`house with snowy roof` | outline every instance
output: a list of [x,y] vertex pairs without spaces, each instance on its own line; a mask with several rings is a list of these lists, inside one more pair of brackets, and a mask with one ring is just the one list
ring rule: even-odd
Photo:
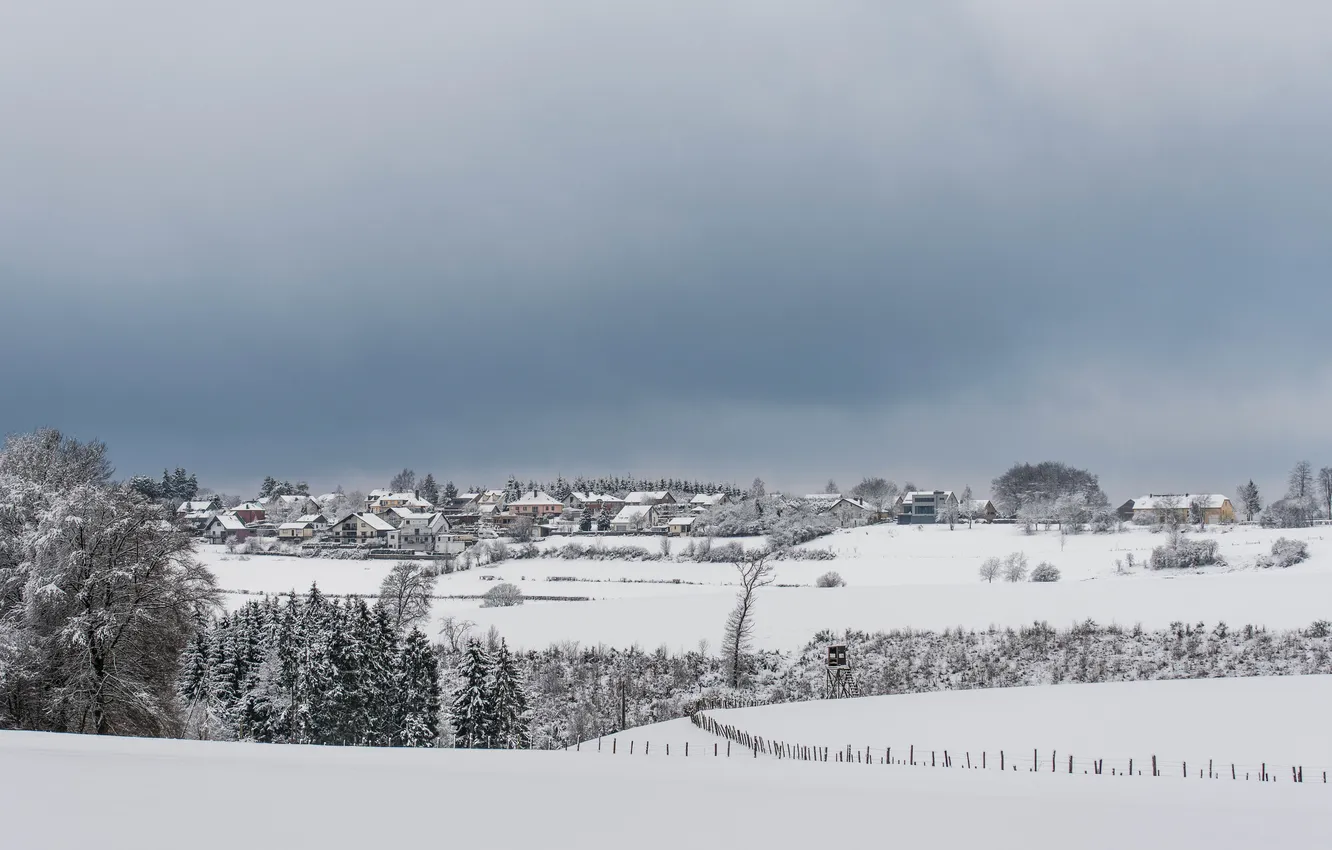
[[610,528],[611,532],[626,533],[642,531],[656,526],[659,521],[657,506],[642,504],[626,504],[615,516],[611,521]]
[[429,502],[421,498],[418,492],[396,492],[382,493],[373,500],[368,500],[368,508],[370,512],[380,514],[392,508],[407,508],[415,512],[426,512],[433,511],[434,506]]
[[900,524],[912,524],[931,523],[945,521],[952,511],[960,512],[960,501],[953,491],[934,490],[936,491],[911,491],[901,495],[896,502],[897,518]]
[[223,510],[223,504],[220,498],[215,495],[209,498],[190,500],[181,503],[176,512],[178,516],[184,516],[188,514],[197,513],[219,512]]
[[266,511],[265,507],[257,502],[244,502],[226,512],[239,518],[243,523],[248,524],[260,522],[266,519]]
[[700,512],[726,504],[730,501],[726,493],[716,493],[712,494],[698,493],[691,498],[688,503],[691,509]]
[[241,519],[234,514],[225,513],[213,515],[203,529],[204,536],[210,543],[221,544],[233,539],[239,542],[245,540],[251,535],[251,531]]
[[670,491],[636,491],[628,493],[624,499],[625,505],[652,505],[675,504],[676,500]]
[[332,542],[347,543],[371,543],[378,542],[387,543],[388,533],[395,528],[382,517],[374,513],[367,512],[352,513],[330,525],[327,536]]
[[1187,523],[1195,520],[1193,512],[1196,508],[1201,514],[1203,524],[1211,524],[1235,521],[1235,511],[1230,499],[1221,494],[1183,494],[1149,494],[1130,500],[1130,504],[1120,507],[1122,513],[1127,507],[1134,522],[1149,523],[1160,520],[1165,512],[1173,511],[1180,522]]
[[557,516],[563,512],[565,507],[563,503],[543,491],[529,491],[516,500],[508,504],[509,511],[518,516],[525,516],[538,520],[553,516]]
[[682,515],[671,518],[667,524],[667,534],[673,536],[683,536],[691,534],[696,524],[698,523],[699,516],[690,514],[692,515]]

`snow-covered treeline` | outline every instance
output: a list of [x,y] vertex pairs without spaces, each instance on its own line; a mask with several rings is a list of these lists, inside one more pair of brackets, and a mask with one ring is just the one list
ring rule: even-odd
[[400,634],[386,605],[369,606],[359,597],[340,604],[313,588],[306,596],[269,597],[202,624],[183,655],[179,688],[186,715],[185,734],[190,737],[284,743],[384,746],[435,746],[439,732],[440,692],[436,654],[426,637],[416,629]]
[[[1054,629],[1043,623],[1020,629],[918,631],[820,633],[797,656],[772,651],[751,656],[741,688],[728,688],[724,661],[709,652],[668,653],[664,648],[650,652],[568,644],[518,655],[529,690],[533,747],[559,747],[627,728],[687,715],[702,700],[723,696],[763,702],[790,702],[822,697],[827,644],[847,643],[861,692],[874,695],[1080,682],[1094,682],[1332,673],[1332,625],[1320,621],[1303,630],[1272,632],[1251,625],[1238,628],[1180,623],[1162,630],[1127,629],[1088,623],[1069,629]],[[446,672],[445,689],[452,692],[461,685]]]

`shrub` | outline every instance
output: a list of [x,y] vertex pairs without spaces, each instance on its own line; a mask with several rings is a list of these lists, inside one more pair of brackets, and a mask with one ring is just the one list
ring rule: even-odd
[[817,586],[821,588],[843,587],[847,585],[845,581],[836,571],[829,571],[818,578],[816,582]]
[[511,583],[505,582],[492,587],[483,597],[482,608],[503,607],[522,605],[524,600],[520,589]]
[[1309,637],[1321,638],[1325,638],[1332,634],[1332,623],[1326,620],[1318,620],[1313,623],[1307,633]]
[[1047,562],[1041,562],[1031,573],[1029,581],[1034,582],[1056,582],[1060,580],[1061,574],[1059,570],[1053,565]]
[[1153,550],[1150,565],[1152,570],[1169,569],[1185,569],[1215,565],[1225,565],[1225,560],[1218,553],[1218,543],[1210,540],[1192,540],[1180,539],[1176,545],[1158,547]]
[[1264,568],[1286,568],[1304,561],[1308,559],[1308,547],[1306,542],[1282,537],[1276,540],[1273,544],[1270,556],[1268,555],[1260,556],[1257,561],[1257,566]]

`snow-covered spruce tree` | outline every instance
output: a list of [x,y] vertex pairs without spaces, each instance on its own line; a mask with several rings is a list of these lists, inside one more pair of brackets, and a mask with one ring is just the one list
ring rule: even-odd
[[493,669],[490,684],[490,697],[493,721],[493,747],[503,749],[524,749],[530,746],[528,697],[521,675],[509,650],[506,642],[502,640],[493,662]]
[[455,695],[451,711],[455,745],[459,748],[488,748],[492,745],[494,722],[490,697],[490,674],[492,663],[490,656],[479,641],[472,639],[463,655],[459,670],[463,685]]
[[393,734],[389,745],[412,747],[431,747],[436,745],[440,731],[439,727],[441,699],[438,664],[435,653],[428,640],[419,630],[413,629],[404,640],[396,668],[396,690],[397,699],[393,716]]

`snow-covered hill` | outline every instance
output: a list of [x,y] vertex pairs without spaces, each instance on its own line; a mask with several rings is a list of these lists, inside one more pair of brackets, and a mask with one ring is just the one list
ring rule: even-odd
[[1248,848],[1256,846],[1321,846],[1332,831],[1328,786],[1069,777],[1065,775],[867,768],[762,759],[584,757],[573,753],[362,749],[191,742],[0,732],[0,831],[8,848],[147,850],[312,847],[321,850],[453,846],[490,850],[664,848],[817,848],[853,835],[857,841],[916,847],[1063,848]]

